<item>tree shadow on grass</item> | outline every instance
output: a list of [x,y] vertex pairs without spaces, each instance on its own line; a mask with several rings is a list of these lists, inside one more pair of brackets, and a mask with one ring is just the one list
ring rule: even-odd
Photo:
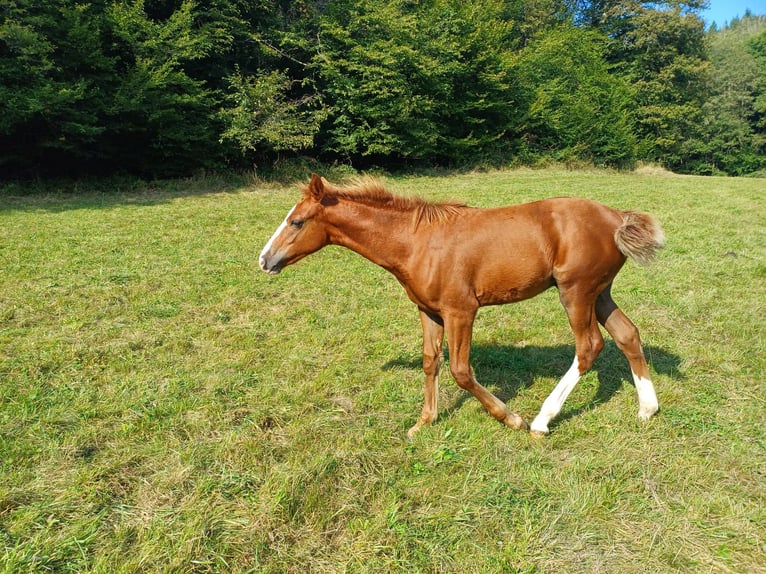
[[[478,343],[473,345],[471,351],[471,363],[478,381],[507,403],[517,396],[520,391],[531,386],[540,379],[553,379],[555,384],[570,367],[574,356],[574,345],[542,346],[529,346],[519,347],[504,345]],[[565,410],[553,421],[555,425],[593,409],[611,399],[626,380],[632,385],[631,371],[626,358],[611,340],[605,340],[605,346],[591,370],[597,372],[598,386],[596,392],[587,404],[578,408]],[[684,377],[679,369],[681,358],[656,346],[645,346],[644,350],[651,369],[658,374],[682,381]],[[383,365],[383,370],[398,368],[421,369],[421,357],[414,354],[392,360]],[[462,393],[456,401],[443,410],[442,414],[447,415],[457,410],[472,396],[468,393]],[[445,360],[449,356],[445,350]],[[441,369],[449,368],[446,364]]]
[[178,199],[195,196],[199,197],[229,193],[237,193],[248,187],[247,179],[234,173],[226,174],[162,180],[145,180],[130,176],[116,176],[78,180],[66,180],[54,179],[31,182],[0,182],[0,213],[15,212],[61,213],[74,210],[109,210],[125,206],[152,207],[170,203]]

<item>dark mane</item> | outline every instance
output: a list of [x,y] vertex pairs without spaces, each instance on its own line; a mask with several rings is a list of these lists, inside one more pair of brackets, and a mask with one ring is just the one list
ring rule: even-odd
[[[324,180],[324,188],[326,196],[374,205],[402,212],[413,212],[413,223],[416,227],[422,223],[433,224],[448,221],[457,215],[468,206],[458,202],[430,202],[418,197],[408,197],[396,195],[386,190],[381,180],[373,177],[361,177],[353,180],[348,184],[341,186],[332,184]],[[304,195],[309,193],[308,188],[304,188]]]

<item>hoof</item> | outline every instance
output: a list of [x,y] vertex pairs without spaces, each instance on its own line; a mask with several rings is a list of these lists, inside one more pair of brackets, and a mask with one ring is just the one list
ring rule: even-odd
[[544,438],[548,436],[549,432],[545,431],[541,431],[531,430],[530,432],[530,436],[536,439],[540,439]]
[[659,408],[657,405],[651,405],[648,407],[643,407],[639,409],[638,414],[638,418],[643,422],[648,421],[652,416],[658,412]]
[[407,431],[406,436],[407,441],[410,442],[412,441],[414,437],[420,429],[420,425],[416,424]]
[[518,430],[528,430],[529,426],[520,415],[511,412],[504,418],[502,422],[507,426],[513,429]]

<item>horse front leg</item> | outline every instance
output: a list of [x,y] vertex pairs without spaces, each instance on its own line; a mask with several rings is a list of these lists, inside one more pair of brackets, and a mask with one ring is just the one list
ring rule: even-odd
[[470,366],[470,352],[473,322],[475,317],[475,310],[471,313],[462,313],[450,315],[445,318],[450,356],[450,366],[451,372],[457,384],[475,396],[493,417],[514,429],[528,429],[528,425],[521,416],[509,410],[503,402],[478,383]]
[[442,320],[438,317],[420,311],[420,316],[423,334],[423,343],[422,366],[425,374],[424,403],[422,410],[417,422],[406,434],[410,440],[420,430],[421,426],[430,424],[437,418],[438,410],[438,376],[442,360],[442,351],[444,328]]

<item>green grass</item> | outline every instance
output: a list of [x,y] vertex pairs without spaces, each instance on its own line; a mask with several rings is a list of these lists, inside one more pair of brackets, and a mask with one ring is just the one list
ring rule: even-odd
[[[392,190],[489,206],[559,195],[578,195],[654,213],[664,225],[669,245],[649,269],[628,264],[617,279],[613,296],[641,330],[661,403],[660,414],[641,425],[627,363],[611,342],[573,393],[547,439],[540,441],[498,424],[442,370],[440,419],[407,444],[404,433],[416,419],[423,399],[418,315],[393,277],[350,252],[330,247],[272,278],[257,269],[257,253],[297,198],[296,190],[273,186],[243,187],[223,181],[203,180],[102,192],[95,186],[25,196],[23,187],[5,187],[0,200],[0,572],[299,572],[572,573],[757,572],[766,570],[766,469],[765,418],[766,214],[763,180],[527,170],[388,180]],[[479,379],[530,421],[573,357],[572,337],[554,291],[528,302],[481,310],[475,331],[473,363]]]

